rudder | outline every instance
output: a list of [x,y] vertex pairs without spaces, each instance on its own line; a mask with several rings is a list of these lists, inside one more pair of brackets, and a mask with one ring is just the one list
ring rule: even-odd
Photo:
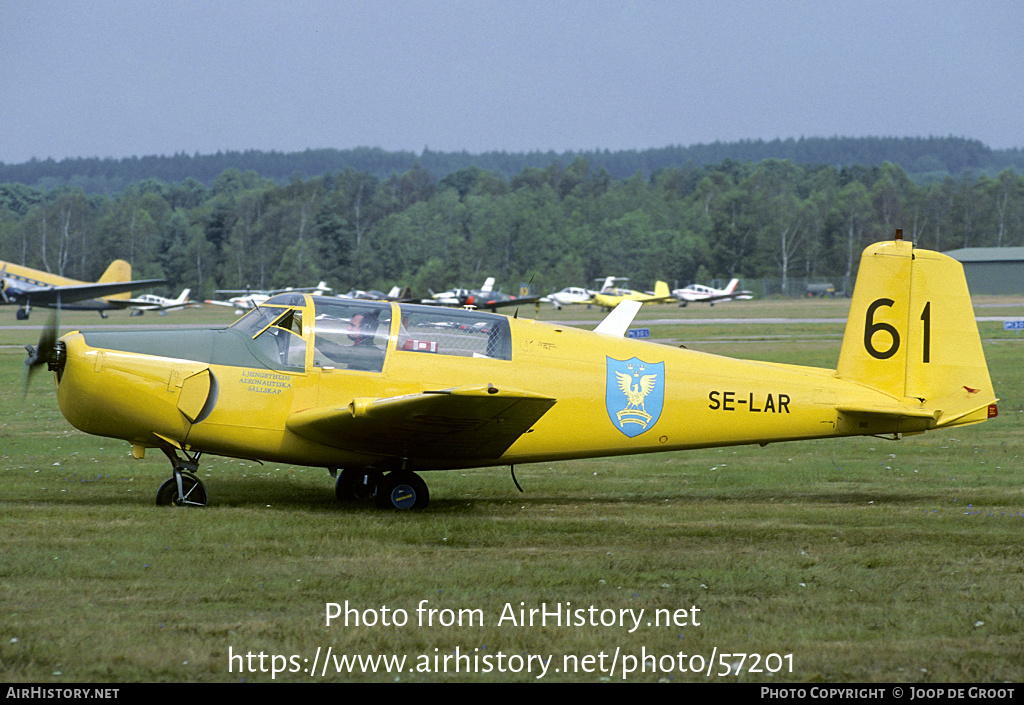
[[[100,278],[97,283],[112,283],[130,281],[132,277],[132,269],[130,263],[121,259],[113,261],[108,267]],[[130,292],[123,292],[123,293],[111,295],[103,298],[110,299],[122,299],[126,300],[130,298]]]

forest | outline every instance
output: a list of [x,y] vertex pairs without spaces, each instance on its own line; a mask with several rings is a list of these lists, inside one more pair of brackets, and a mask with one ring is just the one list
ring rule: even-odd
[[1024,245],[1024,177],[1016,166],[971,170],[920,180],[896,163],[832,165],[805,163],[791,159],[735,159],[644,169],[620,177],[584,155],[567,161],[558,158],[511,173],[474,163],[437,174],[418,160],[384,175],[350,167],[278,180],[254,169],[224,168],[207,184],[191,174],[172,181],[147,176],[114,193],[100,193],[69,184],[42,186],[13,181],[0,183],[0,259],[79,279],[94,280],[115,257],[130,261],[136,278],[165,278],[164,295],[192,287],[193,298],[210,296],[217,288],[307,286],[324,279],[336,292],[406,285],[419,295],[456,286],[476,287],[489,275],[507,292],[528,281],[541,294],[569,285],[586,286],[607,275],[629,276],[631,288],[649,289],[658,278],[675,285],[732,278],[777,280],[781,291],[790,291],[791,280],[849,280],[864,245],[891,237],[897,227],[920,246],[938,250]]
[[776,159],[807,165],[856,166],[880,166],[887,161],[899,165],[918,183],[971,172],[993,175],[1009,167],[1024,173],[1024,149],[993,150],[977,140],[955,137],[900,138],[886,137],[837,137],[757,140],[631,150],[604,150],[518,153],[490,152],[479,154],[434,151],[426,147],[419,153],[367,147],[348,149],[311,149],[292,153],[252,150],[206,154],[134,157],[121,159],[103,158],[33,159],[22,164],[0,164],[0,183],[20,183],[49,190],[63,185],[110,196],[137,182],[152,178],[174,184],[191,177],[210,189],[219,175],[230,168],[254,172],[282,184],[297,176],[304,179],[351,169],[385,179],[395,173],[404,173],[417,164],[441,180],[452,172],[472,167],[493,171],[509,179],[529,168],[545,168],[556,162],[566,165],[583,158],[593,170],[605,170],[614,179],[625,179],[639,172],[649,176],[658,171],[686,166],[710,166],[728,160],[755,162]]

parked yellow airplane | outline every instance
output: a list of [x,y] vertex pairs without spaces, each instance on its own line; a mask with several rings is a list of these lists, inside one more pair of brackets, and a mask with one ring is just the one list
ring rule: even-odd
[[605,288],[593,295],[593,302],[608,310],[614,309],[621,301],[635,301],[642,304],[674,302],[676,300],[672,295],[666,282],[662,281],[656,281],[654,293],[650,294],[623,288]]
[[129,294],[132,290],[165,283],[165,281],[156,279],[131,281],[131,265],[123,260],[115,260],[108,267],[97,283],[87,283],[0,260],[0,305],[21,305],[15,317],[19,320],[28,320],[33,305],[70,310],[97,310],[104,316],[106,311],[131,307]]
[[416,472],[843,436],[912,434],[984,421],[998,412],[962,268],[955,260],[899,240],[872,245],[864,252],[837,370],[732,359],[623,337],[641,303],[625,301],[593,331],[475,311],[288,293],[272,298],[225,329],[201,331],[70,332],[57,341],[54,330],[46,332],[38,348],[28,346],[30,370],[46,361],[55,374],[59,406],[71,424],[85,432],[126,440],[140,459],[148,448],[159,448],[172,462],[172,476],[158,491],[157,504],[206,505],[207,491],[194,473],[204,453],[337,469],[336,492],[339,499],[374,497],[380,507],[419,508],[428,504],[428,488]]

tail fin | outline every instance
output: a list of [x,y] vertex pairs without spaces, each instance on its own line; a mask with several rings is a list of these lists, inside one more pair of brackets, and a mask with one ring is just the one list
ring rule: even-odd
[[837,376],[888,394],[912,416],[928,415],[935,419],[933,427],[980,422],[996,414],[995,399],[961,263],[940,253],[916,249],[897,232],[897,240],[870,245],[863,253],[837,368]]
[[739,282],[739,280],[735,278],[732,278],[723,293],[729,294],[733,293],[737,286]]
[[[132,269],[130,263],[124,260],[119,259],[113,261],[108,267],[100,278],[97,283],[111,283],[129,281],[132,279]],[[130,292],[124,292],[103,297],[106,299],[122,299],[126,300],[130,298]]]
[[667,282],[663,281],[657,281],[655,285],[654,296],[658,298],[667,300],[672,298]]

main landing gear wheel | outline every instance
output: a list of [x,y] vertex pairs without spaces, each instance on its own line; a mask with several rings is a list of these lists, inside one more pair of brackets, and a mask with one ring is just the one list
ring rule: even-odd
[[156,501],[157,506],[206,506],[208,502],[208,496],[204,485],[195,475],[185,472],[180,472],[181,488],[179,492],[178,477],[173,477],[164,482],[158,490]]
[[392,471],[383,477],[378,487],[375,500],[377,507],[391,509],[423,509],[429,504],[429,494],[426,483],[415,473],[408,471]]
[[342,470],[338,475],[335,486],[337,500],[343,502],[347,501],[371,499],[375,496],[383,474],[377,470]]

